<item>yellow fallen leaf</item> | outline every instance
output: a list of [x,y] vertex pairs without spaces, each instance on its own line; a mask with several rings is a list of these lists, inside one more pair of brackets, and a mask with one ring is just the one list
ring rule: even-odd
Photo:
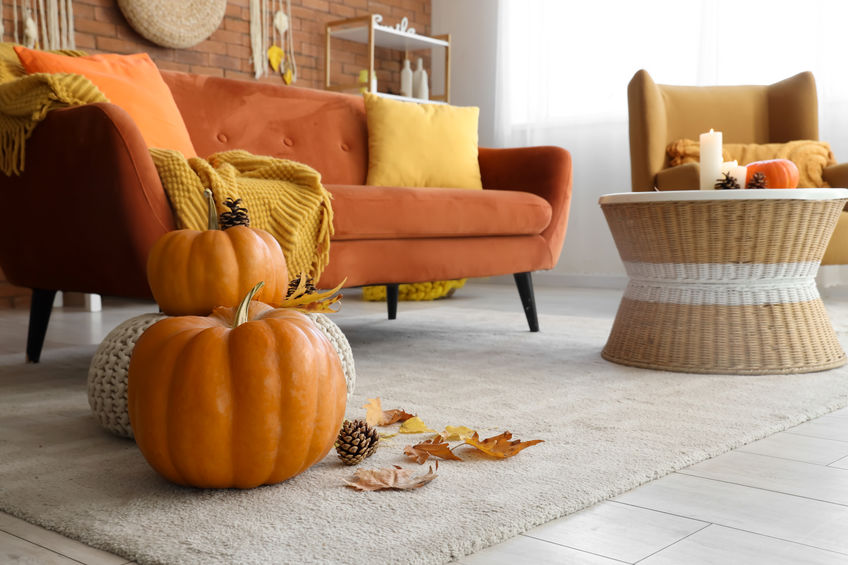
[[385,439],[392,438],[398,435],[397,431],[394,433],[379,433],[379,435],[381,439]]
[[403,422],[398,431],[403,434],[413,434],[430,432],[434,432],[436,431],[431,429],[417,416],[416,416]]
[[463,441],[472,437],[475,431],[465,426],[445,426],[444,432],[442,435],[445,441]]
[[367,403],[362,407],[366,409],[366,423],[370,426],[377,426],[382,419],[383,415],[383,411],[381,405],[381,401],[379,397],[376,398],[368,399]]
[[286,68],[285,72],[283,74],[283,80],[286,85],[288,85],[292,84],[293,80],[293,73],[291,68]]
[[276,45],[271,45],[268,49],[267,53],[270,66],[275,72],[279,71],[281,63],[285,57],[283,49]]

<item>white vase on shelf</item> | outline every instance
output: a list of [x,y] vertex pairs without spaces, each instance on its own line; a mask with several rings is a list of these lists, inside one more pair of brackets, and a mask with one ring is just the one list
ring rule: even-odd
[[404,59],[403,66],[400,77],[400,92],[402,96],[409,97],[413,97],[413,73],[408,59]]
[[427,72],[423,67],[423,59],[418,57],[416,69],[413,73],[412,89],[413,93],[413,97],[424,100],[429,99],[428,77]]

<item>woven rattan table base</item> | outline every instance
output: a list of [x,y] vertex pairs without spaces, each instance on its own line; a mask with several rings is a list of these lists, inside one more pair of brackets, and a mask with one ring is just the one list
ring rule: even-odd
[[848,190],[801,190],[785,191],[707,191],[609,195],[601,198],[601,206],[630,280],[602,356],[613,362],[646,368],[698,373],[749,374],[803,373],[833,368],[845,364],[847,360],[830,323],[815,284],[815,275],[829,239],[848,198]]
[[834,368],[846,364],[846,356],[839,344],[820,299],[798,303],[748,306],[706,305],[686,305],[639,301],[623,298],[602,357],[612,362],[645,368],[700,373],[743,374],[776,374],[811,372]]

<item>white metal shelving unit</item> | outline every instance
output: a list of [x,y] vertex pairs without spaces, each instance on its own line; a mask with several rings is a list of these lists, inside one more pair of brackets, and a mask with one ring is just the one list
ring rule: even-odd
[[[381,25],[375,15],[347,19],[327,23],[325,27],[325,89],[338,91],[355,90],[361,86],[358,82],[332,83],[331,66],[332,39],[344,40],[367,45],[369,61],[368,65],[369,79],[367,84],[370,90],[371,78],[375,76],[375,47],[386,48],[404,52],[404,58],[408,58],[410,52],[437,47],[443,48],[445,60],[444,94],[430,96],[430,101],[449,102],[450,84],[450,34],[431,37],[399,30]],[[395,95],[386,95],[396,99],[421,101],[415,98],[408,98]]]

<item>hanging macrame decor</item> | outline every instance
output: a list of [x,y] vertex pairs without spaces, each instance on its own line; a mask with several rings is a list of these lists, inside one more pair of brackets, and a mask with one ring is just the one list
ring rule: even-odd
[[130,26],[141,35],[156,45],[174,48],[185,48],[193,46],[208,38],[220,25],[226,10],[227,0],[118,0],[118,5]]
[[270,0],[270,11],[272,15],[269,19],[269,0],[250,0],[250,19],[251,53],[255,79],[269,74],[269,67],[275,72],[279,72],[286,84],[291,84],[297,80],[297,72],[294,54],[292,32],[290,25],[291,5],[291,0],[285,0],[285,11],[283,7],[283,0]]
[[[12,30],[9,35],[14,42],[28,47],[48,50],[65,49],[75,49],[75,42],[73,8],[72,0],[12,0]],[[6,39],[4,28],[0,22],[0,38]]]

